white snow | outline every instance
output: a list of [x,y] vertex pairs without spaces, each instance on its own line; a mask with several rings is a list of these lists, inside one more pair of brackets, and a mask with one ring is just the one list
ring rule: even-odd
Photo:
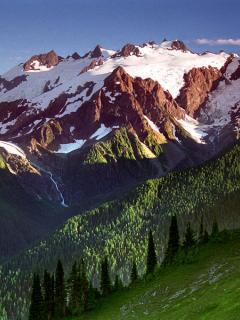
[[209,134],[205,131],[206,129],[205,127],[200,125],[199,122],[190,117],[191,116],[186,115],[185,118],[185,119],[176,120],[191,136],[193,140],[194,140],[198,143],[205,144],[204,137],[205,137]]
[[31,66],[33,69],[26,71],[29,72],[39,72],[48,71],[54,67],[48,67],[44,65],[41,65],[39,61],[38,60],[34,60],[31,64]]
[[157,124],[154,124],[145,114],[144,117],[145,118],[152,129],[157,132],[160,133],[159,128],[155,125]]
[[99,140],[110,133],[112,130],[112,128],[108,128],[104,126],[106,125],[102,124],[101,124],[100,128],[98,128],[96,132],[92,134],[90,138],[92,139],[96,138],[94,139]]
[[64,144],[60,144],[60,145],[59,149],[54,153],[69,153],[73,151],[81,148],[86,141],[87,140],[78,139],[80,140],[75,140],[75,142],[71,143]]
[[[228,54],[224,53],[217,54],[211,53],[200,55],[189,52],[183,52],[179,50],[169,50],[171,42],[164,42],[159,45],[148,45],[144,47],[138,47],[141,53],[140,58],[133,55],[126,57],[119,57],[111,58],[114,51],[102,49],[104,63],[101,65],[82,74],[79,73],[84,67],[90,64],[92,60],[88,57],[76,60],[72,59],[65,59],[52,68],[45,70],[46,66],[41,66],[38,61],[34,61],[34,68],[44,72],[24,72],[22,63],[5,74],[2,77],[9,81],[19,76],[26,75],[28,81],[24,81],[10,91],[0,90],[0,102],[6,101],[10,102],[20,99],[27,99],[28,108],[27,115],[36,114],[48,107],[50,103],[56,99],[63,93],[76,95],[67,99],[64,111],[57,116],[62,117],[77,110],[83,102],[88,101],[96,91],[103,87],[104,80],[116,67],[121,66],[133,77],[151,78],[157,81],[175,97],[178,95],[179,91],[184,84],[183,75],[194,67],[208,67],[209,65],[219,68],[223,66],[229,56]],[[78,94],[77,93],[79,86],[84,86],[87,82],[94,82],[94,86],[91,95],[86,96],[87,89]],[[118,93],[112,94],[105,93],[113,104]],[[48,81],[51,87],[51,91],[43,92],[45,86]],[[3,132],[7,132],[9,124],[2,128]],[[103,133],[110,132],[111,128],[105,128]]]
[[16,145],[10,142],[2,141],[0,141],[0,147],[5,149],[8,153],[16,155],[21,157],[22,158],[26,158],[25,152],[19,147]]

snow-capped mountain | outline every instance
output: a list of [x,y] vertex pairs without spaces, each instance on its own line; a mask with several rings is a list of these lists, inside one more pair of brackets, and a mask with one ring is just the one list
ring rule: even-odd
[[[104,49],[98,45],[95,49],[82,56],[76,53],[65,58],[58,56],[54,51],[34,56],[27,61],[15,67],[0,77],[0,132],[1,148],[6,150],[6,142],[11,142],[21,147],[31,163],[48,172],[52,170],[60,182],[59,193],[70,191],[78,196],[87,195],[93,191],[83,185],[82,179],[90,179],[89,185],[96,185],[96,176],[101,172],[103,178],[108,179],[109,174],[101,171],[99,164],[107,163],[117,176],[117,181],[107,183],[107,188],[111,189],[113,185],[122,185],[119,170],[123,170],[122,160],[146,160],[151,168],[146,170],[141,178],[164,174],[173,168],[194,165],[212,157],[235,141],[238,137],[240,97],[240,59],[237,55],[229,54],[223,52],[216,54],[208,52],[202,54],[192,53],[182,41],[164,41],[160,44],[151,42],[138,46],[128,44],[118,51]],[[128,172],[127,182],[139,176],[139,170]],[[78,183],[73,186],[73,179],[68,177],[74,173],[79,177]],[[94,167],[93,178],[89,178],[91,174],[87,165]],[[69,158],[73,164],[69,170]],[[100,192],[106,192],[105,184]]]

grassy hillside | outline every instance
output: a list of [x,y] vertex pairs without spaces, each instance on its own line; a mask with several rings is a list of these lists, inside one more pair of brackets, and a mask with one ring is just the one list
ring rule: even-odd
[[152,276],[140,281],[129,288],[113,294],[104,300],[100,301],[98,307],[93,311],[74,318],[68,318],[68,320],[131,320],[135,319],[140,320],[177,320],[238,320],[240,316],[240,232],[231,233],[231,238],[226,238],[219,243],[211,243],[201,246],[189,264],[178,265],[159,270]]

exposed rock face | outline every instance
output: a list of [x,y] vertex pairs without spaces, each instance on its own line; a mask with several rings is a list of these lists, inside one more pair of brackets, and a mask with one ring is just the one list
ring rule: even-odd
[[230,79],[232,80],[236,80],[240,78],[240,65],[239,65],[235,72],[232,74]]
[[188,51],[188,49],[184,43],[183,41],[179,40],[174,40],[173,42],[172,40],[171,48],[174,50],[180,50],[184,52]]
[[27,75],[22,75],[20,76],[19,76],[10,81],[9,81],[5,79],[0,77],[0,93],[3,89],[7,90],[11,90],[16,87],[21,83],[25,81],[27,81]]
[[59,58],[57,54],[53,50],[49,52],[44,54],[36,55],[32,56],[24,65],[24,71],[37,70],[38,70],[38,66],[36,67],[35,68],[35,63],[36,61],[39,62],[39,66],[45,66],[46,68],[50,68],[58,64],[59,60]]
[[[164,133],[163,123],[168,120],[170,116],[180,118],[184,116],[184,112],[177,104],[168,92],[165,92],[159,84],[159,83],[151,79],[132,78],[122,67],[118,67],[105,79],[103,88],[94,95],[90,101],[84,103],[77,113],[79,115],[74,118],[82,119],[81,123],[76,123],[81,137],[85,139],[96,129],[98,124],[102,123],[107,127],[119,126],[120,127],[127,127],[138,135],[143,141],[147,136],[148,132],[153,130],[149,124],[145,117],[146,116],[158,126],[162,128],[161,132]],[[88,123],[87,128],[83,123]]]
[[81,56],[76,52],[74,53],[73,53],[71,57],[75,60],[77,60],[81,59]]
[[91,53],[90,56],[92,58],[100,58],[102,55],[102,51],[100,45],[97,45]]
[[205,67],[201,68],[194,68],[184,75],[184,79],[185,83],[184,87],[180,91],[180,93],[176,100],[179,105],[186,110],[186,113],[192,117],[194,117],[199,108],[204,102],[207,97],[209,92],[217,87],[217,85],[220,80],[222,75],[221,71],[216,68],[210,67],[206,68]]
[[122,56],[123,57],[127,57],[131,55],[140,56],[141,56],[141,52],[140,52],[139,48],[132,44],[126,44],[121,50],[120,52],[119,52],[112,56],[114,57],[118,57]]
[[101,59],[96,59],[92,60],[90,64],[86,66],[81,70],[80,74],[87,72],[89,70],[93,69],[97,66],[99,66],[103,64],[105,62]]

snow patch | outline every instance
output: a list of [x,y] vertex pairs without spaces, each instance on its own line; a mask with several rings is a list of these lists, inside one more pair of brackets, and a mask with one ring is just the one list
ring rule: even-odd
[[145,114],[144,117],[145,118],[152,129],[157,132],[160,133],[159,129]]
[[197,143],[206,144],[205,140],[204,142],[204,137],[208,135],[208,133],[203,130],[206,129],[204,126],[200,125],[200,123],[189,116],[187,115],[186,114],[185,119],[176,120],[191,136]]
[[[106,125],[102,124],[101,124],[100,128],[98,128],[96,132],[92,134],[90,138],[92,139],[96,138],[94,139],[99,140],[101,139],[105,136],[109,134],[112,130],[114,128],[108,128],[104,126]],[[118,127],[113,127],[116,128]]]
[[5,149],[8,153],[16,155],[21,157],[22,158],[26,159],[26,157],[25,153],[21,148],[14,144],[9,142],[4,141],[0,141],[0,147]]
[[78,139],[80,140],[75,140],[75,142],[71,143],[64,144],[60,144],[60,146],[58,150],[54,152],[57,153],[69,153],[73,151],[81,148],[86,141],[87,140]]

